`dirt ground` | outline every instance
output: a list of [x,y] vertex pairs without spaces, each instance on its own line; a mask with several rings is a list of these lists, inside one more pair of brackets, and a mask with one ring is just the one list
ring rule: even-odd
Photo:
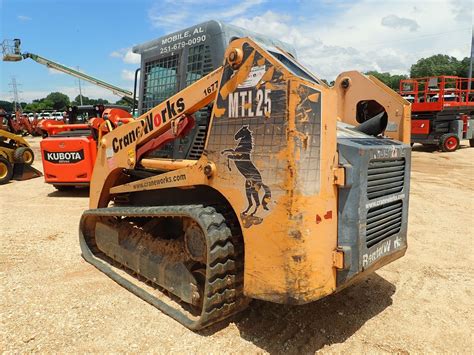
[[[381,269],[364,281],[328,298],[303,306],[288,306],[256,301],[243,313],[230,321],[200,333],[190,331],[119,286],[82,259],[78,242],[78,223],[82,212],[88,206],[88,191],[82,189],[72,193],[59,193],[40,178],[22,182],[15,181],[0,187],[0,217],[1,225],[0,248],[0,350],[10,352],[133,352],[182,353],[313,353],[319,351],[326,353],[352,352],[405,353],[473,353],[473,310],[474,148],[464,147],[453,153],[431,152],[419,146],[414,146],[410,204],[409,248],[405,257]],[[38,157],[39,139],[31,139]],[[38,159],[34,166],[42,168]]]

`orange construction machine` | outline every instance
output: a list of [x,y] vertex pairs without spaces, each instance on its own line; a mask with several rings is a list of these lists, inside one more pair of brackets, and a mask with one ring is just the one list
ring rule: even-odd
[[429,77],[405,79],[400,81],[400,95],[412,103],[411,142],[429,146],[439,147],[442,152],[453,152],[459,148],[462,140],[469,140],[470,147],[474,147],[474,91],[473,87],[474,79],[464,78],[453,76],[439,76],[437,77]]
[[[167,36],[137,48],[146,66],[142,74],[140,118],[118,127],[98,141],[97,157],[90,188],[90,209],[84,212],[80,224],[80,244],[84,258],[121,285],[191,329],[202,329],[245,308],[251,298],[296,305],[318,300],[362,279],[366,275],[403,256],[407,248],[408,205],[410,178],[410,148],[409,143],[410,123],[410,104],[378,80],[353,71],[341,73],[331,88],[311,73],[280,45],[260,36],[245,37],[244,30],[210,21]],[[213,48],[226,48],[223,62],[212,68]]]
[[133,120],[131,114],[123,107],[108,107],[100,104],[99,106],[73,107],[68,114],[68,123],[57,122],[53,120],[42,121],[41,128],[47,137],[40,142],[45,182],[52,184],[59,190],[65,190],[80,186],[89,186],[96,157],[97,141],[104,135],[116,127]]

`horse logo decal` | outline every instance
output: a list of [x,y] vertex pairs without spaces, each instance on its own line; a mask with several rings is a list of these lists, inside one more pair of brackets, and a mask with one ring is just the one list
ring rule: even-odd
[[[245,191],[248,202],[248,206],[240,215],[245,228],[261,223],[263,219],[255,215],[261,205],[264,210],[268,210],[268,204],[271,198],[271,191],[269,187],[263,183],[261,175],[259,171],[251,160],[251,155],[253,148],[253,136],[248,125],[244,125],[235,133],[234,138],[238,143],[234,149],[226,149],[221,151],[221,155],[226,155],[227,159],[227,168],[232,172],[230,161],[232,160],[239,171],[245,179]],[[259,191],[263,189],[264,193],[262,200],[260,201]],[[249,212],[254,205],[253,211],[249,214]]]

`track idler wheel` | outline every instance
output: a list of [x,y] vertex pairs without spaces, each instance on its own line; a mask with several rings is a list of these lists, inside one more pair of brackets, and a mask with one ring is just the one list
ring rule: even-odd
[[202,263],[206,263],[207,249],[207,242],[204,234],[202,230],[197,223],[193,222],[189,223],[185,230],[184,239],[184,243],[187,254],[189,258],[195,261]]

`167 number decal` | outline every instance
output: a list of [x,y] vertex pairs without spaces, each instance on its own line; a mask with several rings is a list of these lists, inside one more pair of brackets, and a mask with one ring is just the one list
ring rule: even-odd
[[217,89],[218,85],[218,81],[215,81],[215,82],[204,90],[204,95],[209,95]]

